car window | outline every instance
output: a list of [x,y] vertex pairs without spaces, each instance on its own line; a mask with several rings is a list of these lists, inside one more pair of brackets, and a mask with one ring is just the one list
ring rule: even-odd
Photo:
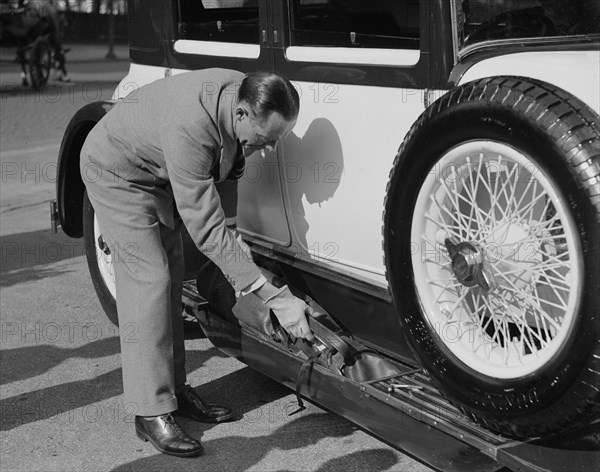
[[596,34],[600,33],[600,2],[596,0],[469,0],[462,1],[457,1],[458,11],[457,18],[459,39],[461,47],[470,45],[489,40],[515,39],[545,37]]
[[150,3],[150,5],[141,5],[141,2],[135,2],[133,1],[128,3],[129,14],[128,15],[128,35],[129,47],[133,50],[154,51],[159,51],[161,46],[161,35],[162,27],[160,19],[164,16],[165,7],[155,2]]
[[259,44],[259,21],[258,0],[179,0],[179,11],[178,38],[182,39]]
[[371,0],[367,2],[360,0],[293,0],[291,15],[291,43],[295,46],[329,46],[365,48],[419,49],[419,0]]

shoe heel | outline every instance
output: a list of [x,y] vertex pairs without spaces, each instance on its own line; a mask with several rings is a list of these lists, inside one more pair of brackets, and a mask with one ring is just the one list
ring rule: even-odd
[[139,439],[145,441],[143,442],[148,442],[148,440],[136,427],[136,435]]

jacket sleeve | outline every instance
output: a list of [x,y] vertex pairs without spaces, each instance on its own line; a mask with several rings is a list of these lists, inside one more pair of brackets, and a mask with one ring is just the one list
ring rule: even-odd
[[220,198],[221,204],[225,214],[226,222],[230,221],[235,222],[237,215],[238,193],[238,180],[224,180],[224,181],[216,183],[216,187]]
[[172,125],[168,125],[161,130],[161,144],[177,208],[187,229],[198,248],[219,267],[236,291],[241,291],[257,280],[262,273],[244,252],[237,242],[232,232],[225,228],[225,216],[211,171],[215,151],[207,143],[213,142],[208,136],[203,139],[194,137],[183,128]]
[[245,166],[245,157],[241,153],[241,149],[238,149],[238,155],[234,164],[226,179],[221,182],[217,183],[217,188],[225,214],[227,225],[236,223],[238,198],[238,182],[243,174]]

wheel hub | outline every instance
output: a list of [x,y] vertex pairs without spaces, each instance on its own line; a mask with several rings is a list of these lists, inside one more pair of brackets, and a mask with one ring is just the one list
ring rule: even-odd
[[472,287],[478,285],[486,291],[490,290],[489,278],[486,274],[484,268],[484,259],[483,254],[479,248],[473,244],[468,242],[455,243],[449,238],[445,240],[445,244],[450,256],[452,270],[455,276],[461,284],[468,287]]
[[462,284],[469,286],[475,284],[477,275],[481,271],[482,259],[481,255],[476,248],[467,243],[463,247],[459,249],[452,259],[452,267],[455,275]]

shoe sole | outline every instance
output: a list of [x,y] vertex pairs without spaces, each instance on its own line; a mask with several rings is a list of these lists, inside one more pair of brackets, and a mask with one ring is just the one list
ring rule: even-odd
[[141,440],[145,442],[150,442],[158,451],[162,453],[179,457],[194,457],[203,454],[205,448],[200,449],[199,451],[195,451],[184,453],[179,453],[166,451],[160,448],[145,434],[136,428],[136,436]]

